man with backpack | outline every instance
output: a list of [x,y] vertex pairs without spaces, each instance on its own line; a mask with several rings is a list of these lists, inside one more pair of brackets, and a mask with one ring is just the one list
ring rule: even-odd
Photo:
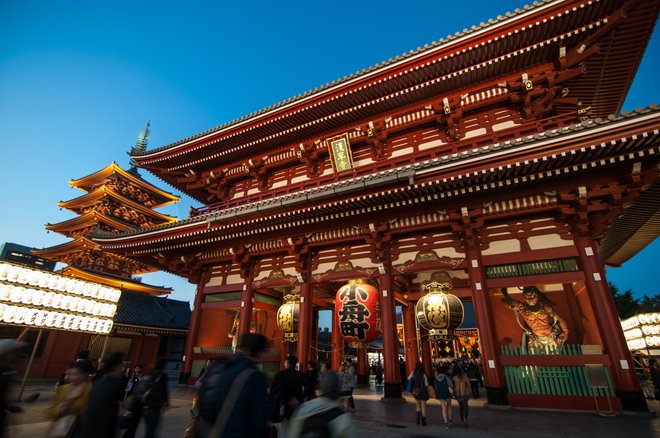
[[351,416],[345,412],[338,404],[338,400],[340,392],[340,382],[338,374],[328,369],[323,375],[321,381],[321,395],[304,403],[296,410],[291,418],[289,432],[287,436],[291,438],[349,438],[353,436],[353,426]]
[[197,438],[262,438],[267,435],[268,411],[266,376],[256,369],[256,364],[260,362],[268,344],[267,339],[262,334],[246,333],[241,336],[236,354],[224,360],[217,360],[205,373],[204,378],[198,390],[198,418],[195,430]]

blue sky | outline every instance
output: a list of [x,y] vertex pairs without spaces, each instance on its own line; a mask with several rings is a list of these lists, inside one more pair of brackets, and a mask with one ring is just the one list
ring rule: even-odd
[[[425,1],[235,2],[207,1],[116,1],[110,2],[1,0],[0,5],[0,183],[4,210],[0,217],[0,243],[7,241],[40,248],[62,243],[68,239],[45,230],[43,225],[73,218],[72,213],[58,210],[57,202],[82,195],[67,182],[87,175],[114,161],[127,169],[129,151],[147,120],[152,120],[150,148],[160,147],[230,121],[398,55],[523,6],[523,1],[480,1],[464,2]],[[631,289],[639,296],[659,293],[653,270],[660,255],[660,245],[657,240],[620,269],[608,269],[608,278],[622,290]],[[659,71],[659,44],[657,34],[652,40],[623,110],[658,102],[658,88],[654,72]],[[144,282],[176,288],[171,298],[192,300],[195,286],[176,276],[158,273],[144,276]],[[184,219],[192,202],[185,198],[178,204],[160,211]],[[142,171],[144,178],[178,195],[172,188]]]

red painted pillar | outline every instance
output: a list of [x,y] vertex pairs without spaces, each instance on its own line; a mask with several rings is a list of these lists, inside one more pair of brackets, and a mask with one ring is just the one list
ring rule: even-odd
[[634,364],[621,327],[611,291],[605,277],[605,273],[596,251],[596,246],[591,238],[577,236],[574,240],[579,253],[580,263],[585,276],[585,283],[596,318],[596,322],[604,345],[604,351],[611,359],[611,372],[617,396],[621,399],[624,410],[637,411],[647,411],[648,408],[635,372]]
[[420,358],[418,347],[418,337],[415,318],[415,303],[409,302],[407,307],[403,306],[403,317],[405,358],[407,374],[408,376],[413,370],[416,363]]
[[370,372],[368,360],[368,356],[367,347],[357,349],[358,356],[358,360],[356,372],[358,381],[358,384],[369,384],[369,376]]
[[239,319],[238,335],[240,340],[240,336],[250,332],[253,306],[254,292],[252,285],[252,279],[251,277],[246,280],[246,282],[243,287],[242,299],[241,304]]
[[385,402],[399,402],[403,401],[398,356],[399,347],[396,330],[396,310],[394,298],[394,291],[391,283],[390,268],[389,264],[385,266],[385,273],[380,275],[381,297],[380,295],[381,308],[382,330],[384,365],[384,397],[381,399]]
[[343,348],[344,342],[340,330],[335,309],[332,309],[332,318],[331,337],[332,341],[331,364],[331,368],[336,371],[338,371],[340,366],[343,359]]
[[308,281],[305,281],[301,286],[300,296],[299,321],[299,326],[297,355],[301,370],[306,370],[310,355],[313,325],[312,316],[313,311],[312,288]]
[[202,314],[203,292],[205,284],[210,280],[211,274],[210,269],[206,269],[202,274],[196,290],[190,322],[185,345],[185,356],[182,373],[180,377],[180,381],[187,382],[192,369],[193,357],[193,349],[197,340],[200,323]]
[[506,394],[506,386],[502,368],[499,358],[499,350],[494,321],[492,314],[491,304],[486,281],[486,275],[482,260],[480,250],[472,248],[466,248],[467,263],[470,286],[472,290],[473,302],[477,326],[479,330],[482,365],[488,400],[489,404],[500,405],[508,404]]

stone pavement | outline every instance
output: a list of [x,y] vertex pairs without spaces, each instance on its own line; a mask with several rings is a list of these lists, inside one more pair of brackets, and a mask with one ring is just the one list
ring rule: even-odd
[[[355,436],[361,438],[373,437],[384,438],[404,437],[409,438],[440,437],[503,437],[539,438],[578,437],[627,437],[641,438],[660,437],[660,418],[652,415],[621,414],[615,417],[602,417],[593,412],[582,413],[542,410],[507,409],[488,407],[483,397],[470,401],[469,427],[465,428],[455,425],[447,431],[442,425],[439,401],[429,401],[427,418],[428,426],[416,426],[415,421],[415,406],[411,396],[407,395],[404,404],[383,404],[380,400],[383,391],[374,389],[373,383],[369,388],[361,388],[355,391],[356,412],[352,414],[356,428]],[[19,403],[26,411],[22,414],[10,414],[11,420],[8,437],[13,438],[43,437],[48,424],[43,418],[42,412],[53,397],[53,382],[49,381],[29,382],[24,393],[24,398],[35,392],[42,394],[34,403]],[[160,432],[162,438],[180,438],[187,424],[192,390],[186,386],[178,386],[172,390],[172,405],[164,414]],[[660,414],[660,404],[656,401],[650,401],[651,414]],[[459,419],[458,408],[454,402],[453,417],[455,422]],[[142,437],[140,429],[137,436]]]

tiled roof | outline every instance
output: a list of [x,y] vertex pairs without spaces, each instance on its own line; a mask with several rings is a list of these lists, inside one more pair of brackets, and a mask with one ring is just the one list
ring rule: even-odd
[[141,156],[168,149],[187,142],[224,129],[269,112],[273,110],[298,101],[310,96],[355,79],[380,69],[384,69],[405,59],[415,56],[497,24],[519,16],[554,0],[545,0],[541,1],[535,1],[530,5],[526,4],[520,8],[515,8],[514,12],[507,12],[503,15],[499,15],[494,19],[489,19],[487,23],[481,22],[478,26],[474,25],[469,29],[464,28],[462,32],[456,32],[422,47],[418,47],[395,57],[381,62],[318,87],[262,109],[243,116],[238,119],[228,122],[200,133],[161,147],[150,150],[131,152],[131,156]]
[[153,232],[161,232],[166,229],[182,228],[188,226],[198,231],[193,225],[214,220],[220,220],[224,218],[242,217],[246,213],[257,211],[264,212],[271,209],[276,209],[284,204],[290,205],[292,200],[316,199],[319,192],[332,191],[343,186],[350,185],[363,180],[383,178],[400,173],[407,179],[409,171],[419,171],[448,162],[459,161],[482,155],[490,154],[494,150],[503,150],[524,144],[532,144],[544,139],[570,135],[574,133],[592,129],[599,129],[605,126],[647,115],[660,112],[660,107],[652,103],[646,108],[637,107],[631,112],[624,111],[618,115],[611,114],[606,118],[597,118],[580,122],[560,129],[556,129],[491,145],[481,147],[461,153],[450,154],[446,156],[379,172],[365,176],[350,179],[281,196],[277,196],[249,204],[229,208],[216,212],[211,212],[171,223],[162,225],[117,233],[112,233],[101,230],[96,230],[89,236],[97,243],[106,244],[105,240],[111,240],[130,236],[143,235]]
[[119,301],[117,311],[114,319],[116,324],[122,324],[143,326],[159,328],[177,329],[184,330],[188,329],[191,315],[191,311],[189,302],[151,296],[143,294],[127,292],[123,291]]

